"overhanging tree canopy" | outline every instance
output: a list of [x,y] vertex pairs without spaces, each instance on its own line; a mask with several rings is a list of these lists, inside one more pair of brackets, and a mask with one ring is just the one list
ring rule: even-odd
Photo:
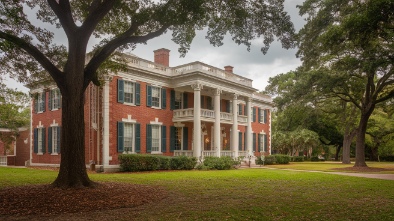
[[[115,50],[120,50],[134,47],[138,44],[143,43],[168,31],[172,31],[173,41],[180,46],[179,51],[183,56],[188,51],[195,34],[195,30],[207,28],[207,38],[213,46],[221,46],[224,35],[230,34],[235,43],[245,45],[249,49],[252,39],[263,38],[262,52],[266,53],[270,44],[276,37],[281,41],[284,48],[289,48],[293,46],[293,35],[294,29],[289,17],[283,10],[283,0],[124,0],[89,0],[83,1],[73,0],[1,0],[0,7],[0,28],[1,74],[9,73],[20,81],[25,82],[29,79],[38,79],[43,72],[48,73],[60,89],[62,96],[62,148],[61,165],[58,177],[53,186],[69,187],[74,186],[90,186],[92,183],[87,176],[84,159],[84,128],[81,124],[84,118],[83,107],[83,94],[90,81],[99,84],[98,70],[103,67]],[[53,33],[47,30],[35,26],[26,14],[31,13],[36,9],[37,19],[62,28],[68,40],[68,45],[56,45]],[[102,39],[100,44],[95,46],[90,60],[85,64],[88,42],[93,36]]]

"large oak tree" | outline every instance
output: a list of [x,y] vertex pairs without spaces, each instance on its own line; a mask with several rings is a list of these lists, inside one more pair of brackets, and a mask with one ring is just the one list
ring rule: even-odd
[[355,167],[362,167],[367,166],[365,162],[365,137],[368,121],[377,104],[388,102],[394,98],[394,46],[393,42],[394,36],[394,2],[390,0],[306,0],[300,8],[300,14],[305,16],[307,23],[299,32],[299,49],[298,56],[302,59],[304,68],[314,72],[320,72],[322,77],[321,86],[325,82],[325,89],[345,102],[351,102],[359,111],[359,120],[356,132],[356,158]]
[[[0,56],[1,74],[9,73],[20,81],[26,82],[30,79],[37,80],[42,73],[47,73],[60,89],[62,96],[62,149],[60,170],[58,176],[52,185],[62,187],[68,187],[91,186],[92,184],[86,172],[84,158],[84,126],[83,95],[86,88],[90,83],[100,84],[98,70],[104,67],[115,51],[135,46],[141,43],[145,43],[150,39],[157,37],[168,31],[172,32],[172,40],[179,45],[179,51],[183,56],[188,51],[196,30],[207,29],[206,37],[213,46],[221,46],[224,35],[230,34],[235,43],[245,45],[249,49],[253,39],[262,38],[263,42],[261,50],[266,53],[271,42],[276,38],[280,40],[284,48],[289,48],[293,46],[292,40],[294,29],[289,17],[283,9],[283,0],[82,0],[1,0],[0,7]],[[61,28],[68,39],[68,45],[56,45],[53,33],[45,29],[35,26],[34,22],[30,20],[34,11],[39,20]],[[93,37],[101,39],[100,43],[95,46],[91,57],[86,61],[87,48],[88,43]]]

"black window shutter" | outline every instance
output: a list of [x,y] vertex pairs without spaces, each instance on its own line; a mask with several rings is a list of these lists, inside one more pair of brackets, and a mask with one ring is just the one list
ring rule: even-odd
[[253,107],[253,122],[256,122],[256,108]]
[[42,152],[43,154],[46,153],[46,145],[44,144],[46,144],[45,140],[46,142],[46,128],[42,128]]
[[188,129],[189,128],[185,127],[183,129],[183,150],[188,150]]
[[176,131],[176,127],[172,126],[170,126],[170,152],[174,152],[175,146],[175,141],[176,137],[175,135]]
[[152,90],[151,86],[147,85],[146,88],[147,86],[147,106],[150,107],[152,106]]
[[50,127],[48,129],[48,153],[52,153],[52,129],[54,128]]
[[140,136],[140,124],[138,123],[136,124],[135,125],[135,152],[139,153],[140,151],[141,142],[140,139],[141,141]]
[[118,102],[120,103],[124,103],[124,81],[122,79],[118,79]]
[[171,90],[170,95],[170,110],[174,110],[175,108],[175,91],[173,90]]
[[118,143],[117,148],[119,153],[125,152],[124,151],[124,122],[119,122],[121,121],[117,122],[118,134]]
[[38,153],[38,129],[36,128],[34,128],[34,153]]
[[139,106],[140,104],[140,83],[137,83],[136,81],[135,86],[135,105]]
[[48,110],[52,110],[52,102],[53,94],[54,90],[50,90],[49,93],[48,106]]
[[256,151],[256,133],[253,133],[253,151]]
[[261,122],[261,108],[258,108],[258,122]]
[[258,134],[258,150],[260,153],[261,149],[261,134]]
[[46,108],[45,109],[46,105],[46,93],[45,90],[42,94],[42,101],[43,99],[42,108],[43,112],[45,112]]
[[239,132],[239,142],[238,140],[239,146],[239,151],[242,151],[242,132]]
[[149,153],[151,152],[152,144],[152,125],[148,124],[147,123],[146,132],[146,152]]
[[161,90],[161,109],[166,109],[166,90],[167,89],[163,88]]
[[166,140],[167,142],[166,135],[166,126],[161,126],[161,152],[164,153],[166,152],[166,142],[167,144]]

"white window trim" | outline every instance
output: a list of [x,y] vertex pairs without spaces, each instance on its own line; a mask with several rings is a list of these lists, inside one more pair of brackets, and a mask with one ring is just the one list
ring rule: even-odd
[[[151,95],[151,108],[156,109],[161,109],[162,94],[161,93],[162,87],[155,85],[151,85],[152,94]],[[158,106],[153,106],[153,88],[157,88],[159,91],[159,102],[158,100],[159,106],[157,107]]]
[[124,88],[123,92],[124,100],[125,100],[125,82],[129,82],[133,84],[133,90],[132,94],[133,98],[133,102],[128,102],[124,101],[123,105],[124,104],[130,106],[137,106],[135,105],[136,93],[136,81],[131,80],[127,79],[123,79],[124,81]]
[[[60,90],[58,95],[59,103],[57,108],[54,108],[54,100],[55,100],[53,96],[51,99],[51,111],[55,111],[59,109],[60,107],[60,99],[61,95],[60,94]],[[50,91],[53,91],[58,90],[58,88],[51,88]],[[57,92],[52,93],[54,94]],[[52,92],[48,92],[50,93]]]
[[[37,108],[38,106],[37,114],[43,113],[44,111],[45,110],[40,110],[41,108],[41,103],[43,103],[44,103],[43,107],[45,108],[45,101],[46,100],[42,101],[42,94],[47,92],[43,91],[40,91],[38,92],[37,103],[38,103]],[[41,102],[40,101],[41,99]]]
[[156,125],[159,126],[159,151],[151,151],[151,154],[162,154],[161,149],[161,138],[162,140],[161,133],[161,127],[163,124],[163,123],[158,121],[158,118],[155,118],[155,121],[150,121],[151,126],[152,125]]
[[137,122],[137,120],[132,118],[132,116],[133,115],[129,114],[128,113],[127,118],[122,118],[122,122],[132,124],[133,130],[133,132],[132,141],[131,141],[133,145],[132,146],[132,151],[124,151],[123,154],[137,154],[136,150],[135,152],[135,125]]
[[41,121],[39,121],[39,126],[38,124],[37,129],[40,129],[37,131],[38,135],[37,133],[38,138],[40,135],[41,139],[41,147],[38,146],[39,144],[37,139],[37,155],[43,155],[42,148],[43,150],[43,142],[44,142],[46,141],[42,141],[42,131],[41,131],[44,127],[41,123]]

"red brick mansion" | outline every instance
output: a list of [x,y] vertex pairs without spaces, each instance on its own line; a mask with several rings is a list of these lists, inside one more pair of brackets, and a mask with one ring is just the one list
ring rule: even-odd
[[[272,102],[270,97],[256,93],[256,89],[252,87],[252,80],[233,73],[233,67],[227,65],[224,70],[199,62],[195,62],[175,67],[169,67],[169,49],[154,50],[154,63],[129,54],[122,55],[127,62],[127,71],[105,75],[103,87],[91,85],[87,88],[85,95],[85,157],[87,165],[93,162],[105,171],[119,168],[118,154],[159,154],[169,156],[177,156],[182,155],[199,157],[212,156],[232,156],[230,157],[268,155],[271,151],[271,135],[270,131]],[[31,139],[30,164],[34,166],[55,165],[59,164],[62,147],[60,146],[61,114],[61,95],[55,85],[30,87],[30,93],[34,95],[32,101]]]

